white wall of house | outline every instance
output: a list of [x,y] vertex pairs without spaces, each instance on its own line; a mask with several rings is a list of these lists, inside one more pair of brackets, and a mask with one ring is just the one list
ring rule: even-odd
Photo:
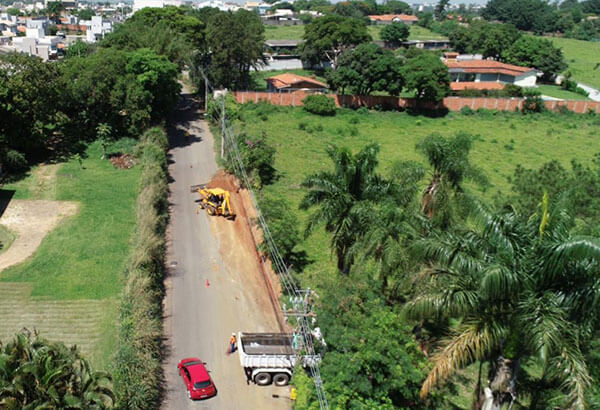
[[515,80],[514,84],[523,87],[531,87],[536,85],[537,76],[535,72],[529,72],[531,73],[526,73],[520,76],[515,77]]

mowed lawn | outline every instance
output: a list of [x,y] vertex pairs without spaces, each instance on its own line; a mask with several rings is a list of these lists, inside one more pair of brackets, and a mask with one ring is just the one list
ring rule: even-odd
[[[55,229],[48,234],[34,255],[24,262],[0,272],[0,289],[4,307],[8,309],[12,299],[13,307],[10,313],[11,324],[27,323],[46,330],[41,334],[53,340],[62,340],[68,344],[77,343],[98,367],[107,368],[116,337],[117,309],[118,296],[122,287],[122,273],[130,249],[129,242],[135,226],[134,207],[138,190],[139,169],[135,167],[128,170],[115,169],[108,160],[100,160],[101,152],[97,143],[89,148],[81,166],[77,160],[72,160],[60,165],[54,178],[45,182],[48,191],[55,192],[53,199],[79,202],[78,214],[65,220]],[[14,197],[24,199],[40,199],[41,194],[37,188],[39,172],[34,169],[30,176],[14,184],[5,185],[4,189],[16,189]]]
[[600,88],[600,42],[585,41],[566,38],[548,37],[556,46],[562,49],[565,59],[569,66],[568,69],[571,73],[573,79],[581,82],[596,88]]
[[[268,40],[301,40],[304,33],[304,25],[297,25],[295,26],[265,26],[265,38]],[[433,32],[425,28],[413,24],[410,28],[409,40],[422,40],[445,39],[442,35]],[[374,40],[381,40],[380,33],[384,25],[368,25],[368,31]]]
[[[425,160],[415,149],[415,144],[430,133],[437,133],[449,137],[458,132],[467,132],[476,136],[471,158],[474,163],[484,169],[492,186],[485,191],[479,191],[480,195],[489,200],[499,193],[505,195],[510,192],[509,178],[518,164],[531,168],[555,158],[568,167],[573,157],[587,164],[596,152],[600,152],[600,146],[597,141],[600,117],[568,115],[544,115],[526,116],[516,113],[464,115],[457,113],[452,113],[443,118],[430,118],[395,112],[361,112],[341,109],[336,117],[320,117],[306,113],[302,108],[274,107],[265,122],[252,111],[244,111],[242,123],[237,124],[238,130],[244,130],[249,136],[264,133],[277,150],[275,165],[280,177],[274,184],[264,188],[263,194],[275,198],[284,198],[298,216],[303,231],[307,213],[298,209],[299,202],[306,191],[299,185],[307,175],[326,169],[331,169],[331,164],[324,150],[330,144],[347,147],[356,152],[367,143],[376,142],[381,146],[379,171],[385,174],[395,160],[414,160],[426,164]],[[332,272],[336,269],[330,257],[328,237],[323,231],[318,231],[304,241],[302,246],[314,261],[306,270],[305,275],[315,275],[311,285],[318,285],[318,276],[327,272]]]

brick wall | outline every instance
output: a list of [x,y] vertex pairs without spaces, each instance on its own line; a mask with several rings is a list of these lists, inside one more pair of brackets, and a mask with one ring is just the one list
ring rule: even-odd
[[[444,106],[451,111],[459,111],[464,106],[476,110],[480,108],[503,111],[513,111],[522,107],[523,99],[515,98],[492,98],[470,97],[448,97],[443,100],[443,104],[431,104],[421,105],[421,108],[438,109]],[[328,96],[334,98],[338,107],[343,106],[357,108],[362,106],[372,108],[379,106],[385,109],[403,109],[417,106],[416,101],[412,99],[405,99],[387,96],[361,96],[328,94]],[[291,106],[302,106],[302,100],[307,96],[313,94],[301,91],[289,93],[279,93],[244,91],[238,91],[232,93],[239,103],[266,101],[274,105]],[[566,101],[546,101],[545,104],[548,109],[555,111],[559,110],[561,106],[565,106],[571,111],[578,113],[586,113],[590,110],[600,114],[600,102],[588,101],[568,100]]]

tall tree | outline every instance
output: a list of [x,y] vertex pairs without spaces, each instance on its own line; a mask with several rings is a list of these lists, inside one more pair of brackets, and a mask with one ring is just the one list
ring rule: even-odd
[[421,397],[428,395],[435,385],[446,380],[458,370],[472,363],[488,361],[490,370],[487,386],[493,394],[484,398],[481,393],[481,371],[475,391],[477,407],[500,409],[504,405],[510,406],[520,397],[519,381],[528,371],[520,365],[530,360],[539,365],[542,374],[528,374],[528,385],[533,386],[531,408],[585,408],[585,396],[591,384],[581,347],[598,326],[595,318],[600,307],[600,289],[597,285],[600,272],[600,241],[595,238],[574,238],[569,234],[570,217],[561,203],[551,206],[545,196],[537,213],[529,219],[509,209],[499,214],[490,213],[480,208],[469,230],[452,233],[448,232],[435,235],[421,242],[414,248],[426,267],[419,277],[421,291],[405,307],[405,313],[414,319],[448,324],[448,330],[439,342],[439,347],[432,357],[433,366],[421,390]]
[[81,355],[76,347],[68,348],[63,343],[51,343],[25,330],[4,346],[0,345],[0,407],[9,409],[42,408],[55,408],[106,409],[113,407],[114,399],[111,380],[108,374],[94,371],[89,364]]
[[263,53],[264,41],[264,27],[257,14],[241,9],[234,13],[230,12],[223,12],[213,15],[208,22],[207,35],[207,41],[210,46],[209,55],[209,74],[213,83],[218,86],[233,89],[247,89],[250,84],[250,69],[260,67],[265,61]]
[[339,60],[337,71],[328,71],[327,76],[330,87],[335,90],[341,90],[342,94],[347,90],[354,94],[363,95],[368,95],[374,91],[380,91],[387,92],[392,95],[398,95],[401,91],[404,84],[402,70],[402,60],[398,58],[390,51],[371,43],[365,43],[343,53]]
[[450,93],[450,78],[447,66],[442,63],[438,56],[430,53],[422,53],[408,60],[404,66],[404,77],[406,82],[405,86],[408,90],[415,91],[417,99],[436,102],[440,101]]
[[395,22],[391,24],[385,25],[381,31],[381,39],[385,41],[388,44],[397,47],[408,38],[410,32],[410,28],[407,24]]
[[446,8],[450,1],[451,0],[439,0],[434,10],[434,15],[437,21],[442,20],[446,17]]
[[437,216],[442,225],[447,225],[451,217],[450,212],[450,198],[452,193],[463,193],[463,180],[470,179],[484,185],[487,181],[485,176],[481,170],[470,162],[469,155],[473,142],[473,137],[465,133],[459,133],[449,139],[445,138],[438,134],[433,134],[428,136],[416,145],[416,149],[426,157],[433,171],[429,184],[423,193],[422,206],[422,212],[431,218]]
[[301,201],[301,209],[315,208],[308,220],[305,232],[306,237],[311,234],[317,226],[324,225],[326,231],[332,233],[331,242],[331,248],[337,258],[337,266],[340,272],[348,273],[352,264],[352,258],[348,258],[350,247],[364,234],[365,226],[370,217],[372,204],[383,199],[386,193],[386,184],[383,178],[375,172],[378,162],[377,157],[380,147],[376,144],[369,144],[356,154],[352,154],[348,149],[331,146],[327,148],[327,154],[332,162],[334,167],[333,171],[323,171],[307,176],[302,185],[309,190]]
[[565,60],[561,49],[554,46],[550,40],[528,36],[522,36],[507,49],[503,54],[503,58],[506,62],[536,68],[543,72],[542,80],[549,81],[555,76],[567,68],[567,64]]
[[330,15],[315,19],[310,23],[306,25],[303,37],[304,41],[302,48],[302,60],[314,64],[319,64],[324,61],[328,61],[334,70],[337,68],[339,58],[343,52],[360,44],[371,40],[364,22],[365,21],[336,15]]

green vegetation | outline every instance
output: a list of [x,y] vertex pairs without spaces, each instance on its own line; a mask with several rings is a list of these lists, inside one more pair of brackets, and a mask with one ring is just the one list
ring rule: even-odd
[[[135,188],[140,174],[137,168],[122,170],[114,168],[109,161],[101,160],[101,149],[99,144],[92,144],[87,151],[87,156],[80,165],[77,160],[72,160],[62,165],[56,176],[56,200],[76,201],[80,204],[78,213],[49,234],[36,253],[34,257],[22,264],[6,269],[0,276],[1,281],[34,282],[33,296],[47,296],[56,299],[104,299],[117,296],[122,286],[118,279],[128,252],[129,239],[135,225],[133,210],[136,195]],[[18,185],[6,184],[3,189],[18,189]]]
[[[292,209],[297,209],[304,191],[299,187],[309,170],[322,169],[327,160],[326,149],[329,144],[347,147],[355,152],[370,142],[377,142],[381,147],[379,158],[383,172],[389,171],[394,160],[422,161],[414,146],[426,136],[435,132],[448,136],[463,131],[478,136],[470,155],[471,161],[483,168],[490,182],[489,187],[478,189],[479,194],[490,200],[510,193],[509,181],[517,165],[524,164],[535,167],[556,158],[567,167],[572,158],[591,160],[590,145],[595,142],[598,117],[576,116],[565,116],[556,118],[555,114],[528,116],[512,113],[492,113],[473,116],[451,113],[442,119],[436,119],[393,112],[369,112],[363,109],[356,111],[341,109],[335,117],[324,118],[313,116],[300,108],[282,107],[272,107],[267,121],[258,121],[249,109],[244,111],[243,122],[238,126],[249,135],[259,135],[265,133],[269,142],[278,148],[274,165],[281,177],[262,190],[269,196],[286,198]],[[304,242],[302,247],[315,262],[307,267],[309,275],[330,269],[332,263],[327,247],[328,239],[324,232],[317,231],[309,240]],[[306,212],[297,212],[301,221],[306,221]],[[286,128],[279,124],[290,124]]]
[[[14,184],[5,184],[4,189],[16,190],[14,198],[29,199],[49,199],[75,201],[80,205],[76,215],[69,218],[47,236],[32,258],[21,264],[8,268],[0,274],[0,287],[16,282],[28,285],[31,292],[24,295],[9,293],[5,297],[15,297],[15,303],[22,307],[14,313],[28,314],[30,309],[42,311],[42,304],[71,304],[72,313],[84,320],[93,321],[82,327],[81,338],[88,338],[85,348],[95,366],[105,369],[109,367],[110,356],[114,350],[116,299],[122,287],[120,279],[129,248],[129,241],[135,225],[134,217],[135,189],[141,173],[137,167],[127,170],[116,169],[106,160],[101,160],[101,146],[97,143],[91,145],[86,152],[87,156],[80,164],[77,158],[65,163],[58,169],[54,182],[47,182],[35,168],[30,176]],[[71,330],[55,325],[55,333],[43,335],[52,339],[72,343],[62,332]],[[108,151],[124,150],[125,144],[109,145]],[[46,310],[47,321],[54,321],[50,306]]]
[[265,28],[265,38],[268,40],[301,40],[303,36],[304,32],[304,25],[286,26],[280,26],[266,25]]
[[[265,134],[269,144],[278,147],[274,165],[279,177],[259,192],[263,202],[277,200],[294,213],[307,234],[302,241],[291,227],[289,236],[278,230],[287,252],[304,253],[309,264],[299,268],[298,280],[319,292],[319,322],[329,346],[321,369],[332,406],[374,408],[386,405],[400,406],[416,399],[416,388],[421,385],[424,408],[450,408],[449,401],[466,406],[483,399],[478,394],[485,385],[494,388],[496,405],[509,404],[514,392],[523,404],[548,406],[548,399],[576,407],[591,399],[590,376],[595,358],[588,351],[598,328],[578,311],[590,305],[575,298],[560,299],[561,294],[580,293],[598,278],[598,240],[578,241],[571,234],[573,224],[559,198],[568,188],[567,200],[576,202],[575,217],[596,220],[595,195],[600,184],[600,169],[589,148],[599,122],[597,115],[496,113],[492,111],[466,115],[452,113],[440,120],[403,114],[340,109],[336,117],[316,117],[296,108],[249,104],[241,107],[237,127],[248,135]],[[578,271],[581,288],[543,278],[560,276],[567,265]],[[534,269],[542,275],[525,274],[513,276],[509,248],[519,254],[519,269]],[[521,386],[515,392],[502,381],[526,379],[536,387]],[[397,374],[386,365],[407,360],[412,364],[399,367],[416,372]],[[394,336],[379,334],[379,326],[390,327],[386,317],[395,318]],[[494,205],[515,204],[518,210],[507,212],[494,211]],[[301,390],[298,404],[314,401],[313,393]],[[549,168],[531,172],[554,158],[561,162]],[[405,387],[399,390],[384,381],[402,379]],[[428,361],[414,348],[437,353]],[[585,255],[586,265],[577,267],[577,255]],[[582,229],[595,223],[585,221],[575,232],[590,232]],[[578,158],[571,173],[567,170],[570,158]],[[296,378],[299,388],[307,384],[301,373]],[[552,200],[542,198],[545,189],[551,190]],[[525,330],[518,323],[537,324]],[[470,274],[468,281],[462,281],[462,272]],[[488,371],[492,386],[484,380]],[[281,216],[275,219],[276,226],[283,222]],[[284,223],[289,225],[293,217],[287,216]],[[539,349],[547,353],[540,360]],[[579,347],[572,338],[581,338]],[[429,319],[421,323],[409,319]],[[548,309],[524,308],[531,305]],[[565,284],[558,290],[554,283]],[[552,333],[551,339],[539,338]],[[445,340],[442,350],[437,343]],[[516,362],[522,369],[517,375]],[[517,168],[527,163],[527,170]]]
[[552,41],[555,46],[561,48],[568,65],[568,70],[571,74],[573,79],[579,81],[596,88],[600,88],[600,42],[595,42],[578,40],[565,38],[549,37],[548,39]]
[[[268,40],[300,40],[303,38],[304,30],[304,25],[298,25],[294,26],[265,26],[265,38]],[[408,40],[435,40],[446,39],[446,37],[440,34],[434,32],[426,28],[416,25],[411,25]],[[382,25],[369,25],[367,28],[369,33],[374,40],[381,40],[381,31],[384,26]]]
[[94,371],[88,362],[81,355],[77,348],[70,348],[61,343],[52,343],[24,329],[5,345],[0,344],[0,405],[6,409],[27,408],[90,408],[99,409],[112,408],[114,401],[110,376],[106,373]]
[[130,221],[136,224],[127,266],[124,270],[126,284],[121,295],[119,335],[118,347],[114,356],[114,374],[117,402],[120,408],[141,409],[158,407],[161,388],[162,306],[163,291],[162,287],[165,249],[165,233],[168,209],[167,192],[167,158],[168,140],[165,132],[159,128],[152,128],[142,135],[138,149],[140,156],[141,177],[137,185],[139,192],[137,199],[135,217]]
[[12,232],[2,225],[0,225],[0,254],[7,250],[9,248],[13,241],[15,237],[13,233]]
[[590,100],[586,96],[573,92],[565,90],[559,86],[553,85],[543,84],[539,84],[536,89],[543,95],[568,100]]

